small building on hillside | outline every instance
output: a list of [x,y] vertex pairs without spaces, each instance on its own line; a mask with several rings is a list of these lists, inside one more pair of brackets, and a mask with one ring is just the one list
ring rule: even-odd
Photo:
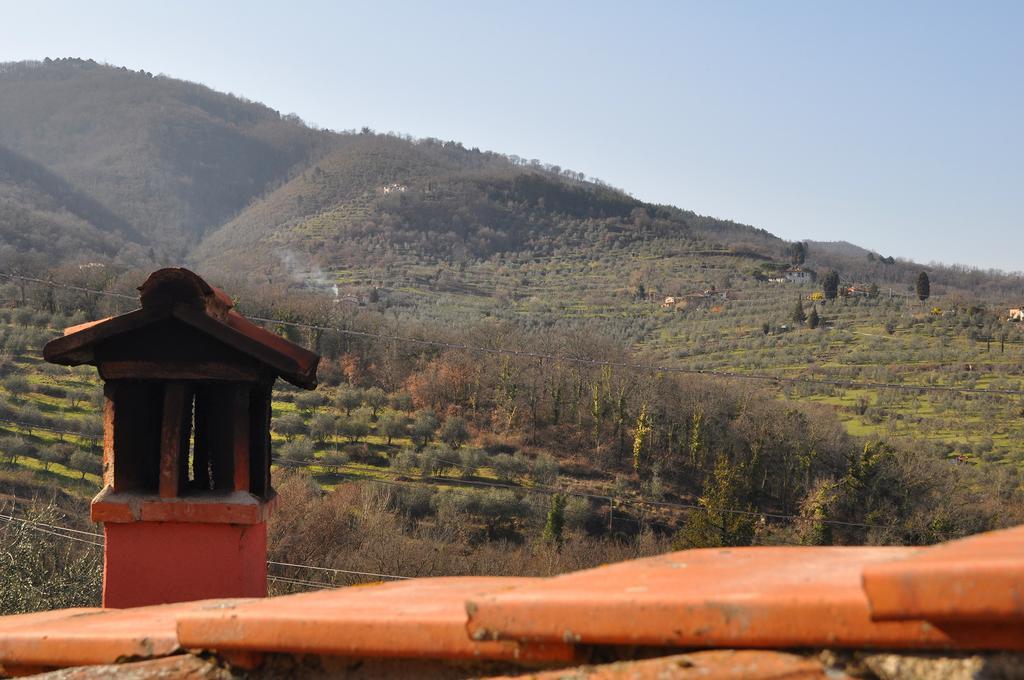
[[1009,321],[1014,322],[1019,322],[1024,321],[1024,308],[1011,308],[1009,311]]
[[845,294],[848,297],[869,297],[869,291],[867,286],[861,286],[857,284],[846,287]]
[[791,267],[785,271],[785,280],[792,283],[810,283],[814,281],[815,277],[814,273],[801,267]]

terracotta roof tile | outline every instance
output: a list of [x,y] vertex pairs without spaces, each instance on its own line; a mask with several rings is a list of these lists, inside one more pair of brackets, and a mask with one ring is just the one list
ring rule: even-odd
[[870,603],[873,618],[877,620],[925,619],[932,621],[976,621],[1024,623],[1024,526],[982,534],[916,551],[901,560],[865,566],[863,575],[864,587]]
[[[0,662],[5,670],[110,663],[123,658],[152,658],[177,653],[183,648],[210,649],[230,659],[273,653],[416,663],[483,661],[572,664],[580,645],[648,646],[652,647],[925,649],[1024,650],[1024,625],[1019,618],[1023,526],[931,548],[745,548],[684,551],[550,578],[469,577],[422,579],[265,599],[209,601],[121,610],[79,609],[0,617]],[[702,677],[734,677],[737,668],[747,677],[815,677],[813,663],[783,655],[716,652],[598,667],[568,669],[556,677],[689,677],[689,669],[706,669]],[[906,620],[873,620],[869,596],[876,616],[885,612]]]
[[150,658],[170,655],[180,649],[176,633],[176,623],[179,615],[204,604],[200,602],[192,602],[121,610],[109,609],[72,609],[4,617],[0,618],[0,665],[59,667],[113,663],[122,658]]
[[392,583],[300,594],[242,603],[229,607],[213,605],[183,614],[179,619],[178,632],[182,645],[193,648],[282,652],[364,657],[394,657],[539,661],[567,661],[573,659],[573,648],[558,641],[522,645],[514,641],[473,641],[466,632],[466,600],[487,593],[498,593],[533,583],[539,579],[486,577],[451,577],[418,579]]
[[588,644],[628,644],[700,647],[811,647],[1024,649],[1024,626],[945,626],[941,629],[924,621],[872,622],[867,599],[860,582],[863,567],[915,554],[912,548],[775,548],[765,547],[685,551],[563,575],[505,592],[471,598],[469,629],[476,639],[515,639],[527,641],[572,641]]

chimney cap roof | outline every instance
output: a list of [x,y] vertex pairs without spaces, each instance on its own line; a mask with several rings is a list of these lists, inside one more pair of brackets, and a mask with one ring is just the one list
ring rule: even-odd
[[233,310],[233,301],[225,292],[212,286],[192,271],[182,268],[167,268],[154,271],[139,288],[141,308],[125,314],[66,328],[63,336],[48,342],[43,351],[44,357],[49,362],[65,365],[95,364],[95,347],[102,342],[119,335],[171,318],[190,326],[263,363],[288,382],[307,389],[316,388],[316,371],[319,360],[318,355],[255,324]]

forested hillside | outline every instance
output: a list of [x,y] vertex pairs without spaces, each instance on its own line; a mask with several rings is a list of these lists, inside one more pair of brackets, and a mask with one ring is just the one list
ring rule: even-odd
[[199,238],[246,206],[254,197],[286,179],[292,167],[307,160],[318,147],[329,143],[328,135],[313,130],[262,105],[212,91],[204,86],[77,59],[0,64],[0,144],[49,170],[106,212],[99,229],[118,229],[125,236],[138,234],[159,247],[158,257],[180,259]]
[[129,225],[90,197],[75,189],[71,184],[40,165],[4,147],[0,147],[0,237],[5,248],[21,253],[36,253],[59,259],[87,257],[112,257],[128,244],[140,245],[146,240]]
[[[38,516],[86,529],[82,499],[96,491],[102,392],[93,371],[44,365],[39,349],[65,326],[126,311],[136,305],[136,287],[158,266],[187,264],[235,297],[239,310],[322,354],[321,387],[312,395],[278,388],[274,402],[276,472],[285,501],[271,528],[271,553],[280,561],[404,575],[551,573],[678,546],[799,543],[927,543],[1021,520],[1023,485],[1024,330],[1007,313],[1024,302],[1024,280],[1016,275],[937,265],[926,267],[844,242],[789,244],[761,229],[646,202],[574,170],[434,139],[311,129],[295,117],[195,84],[75,59],[0,65],[0,502],[59,487],[72,493]],[[88,603],[98,589],[96,555],[55,551],[9,524],[0,537],[22,547],[0,556],[0,572],[17,584],[25,560],[79,564],[85,586],[72,603]],[[51,590],[43,580],[8,590],[28,599],[0,603],[4,611],[38,608]]]

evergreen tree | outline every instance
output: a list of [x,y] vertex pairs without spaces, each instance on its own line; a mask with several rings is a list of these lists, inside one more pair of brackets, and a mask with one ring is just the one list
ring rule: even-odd
[[801,302],[800,300],[797,300],[796,304],[793,311],[793,317],[792,317],[794,324],[798,325],[802,325],[806,321],[807,317]]
[[812,330],[818,327],[820,323],[820,318],[816,309],[813,305],[812,308],[808,316],[807,321],[808,325]]
[[930,296],[930,281],[926,271],[921,271],[918,275],[915,287],[916,293],[920,301],[926,301]]
[[805,262],[807,250],[806,244],[803,242],[795,242],[790,247],[791,262],[795,266],[801,265]]
[[651,432],[651,424],[650,419],[647,414],[647,404],[644,403],[637,418],[634,431],[633,454],[633,469],[636,474],[640,473],[641,467],[643,462],[642,457],[645,440]]
[[746,501],[747,494],[745,470],[732,464],[725,456],[718,456],[711,476],[705,481],[699,501],[700,509],[691,511],[684,525],[674,539],[677,549],[750,545],[755,533],[757,515]]
[[823,289],[824,295],[827,300],[835,300],[838,294],[838,290],[840,281],[839,273],[835,270],[831,270],[826,276],[823,281]]
[[543,533],[543,540],[561,546],[565,519],[566,496],[562,494],[554,494],[551,498],[551,507],[547,515],[546,521]]

